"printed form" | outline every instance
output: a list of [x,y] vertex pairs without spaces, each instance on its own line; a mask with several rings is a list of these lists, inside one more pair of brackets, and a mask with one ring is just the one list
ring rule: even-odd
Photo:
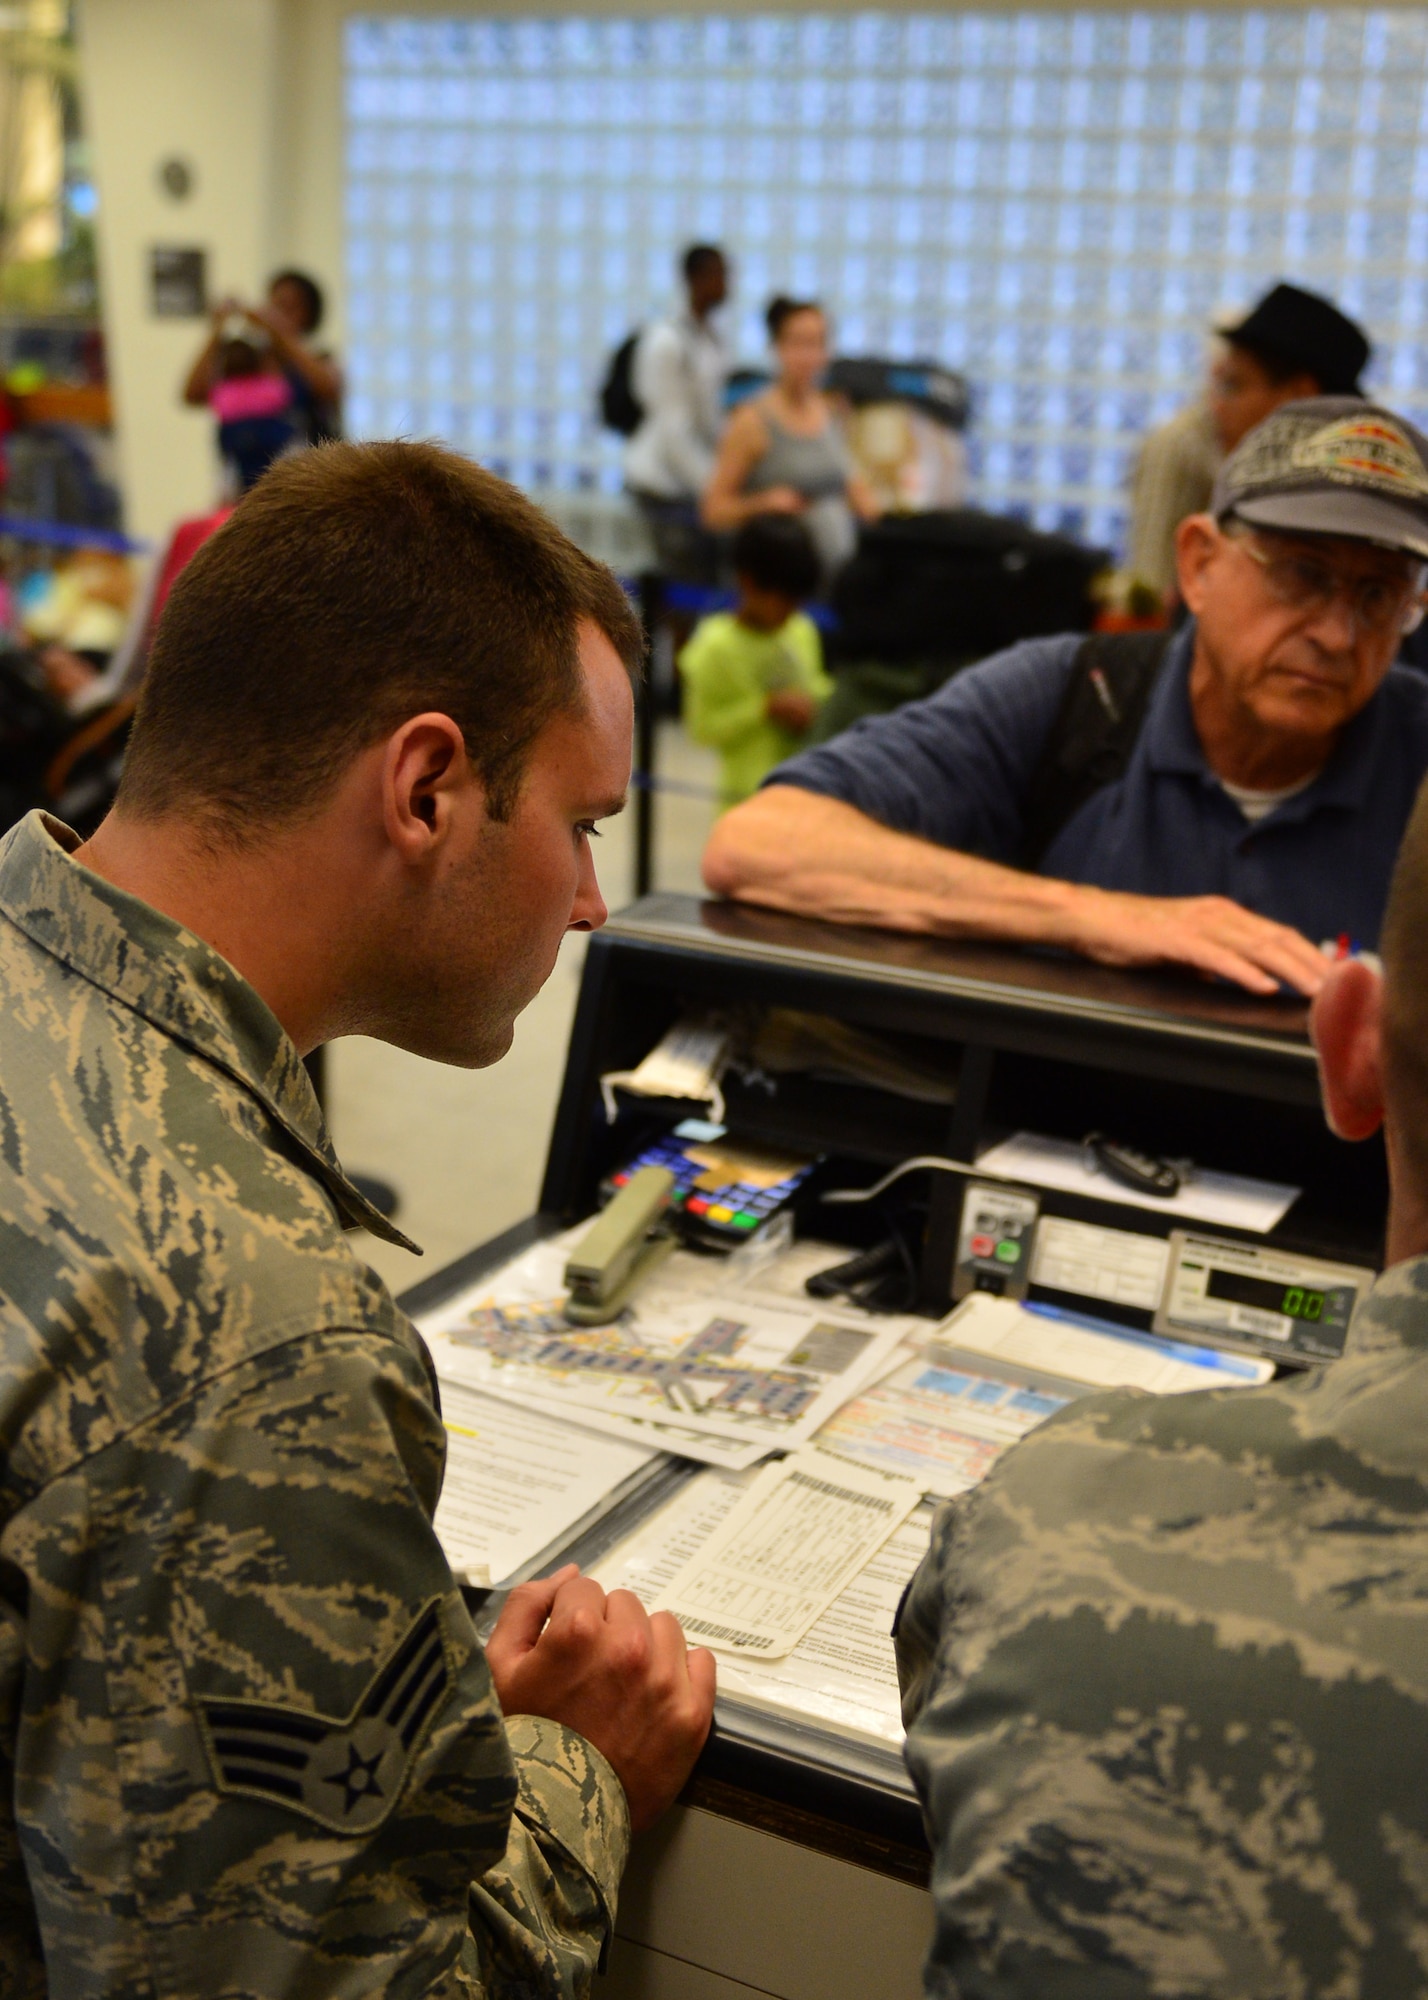
[[886,1368],[914,1323],[901,1317],[867,1315],[856,1308],[761,1296],[752,1283],[742,1289],[732,1265],[677,1251],[615,1322],[594,1328],[572,1326],[564,1317],[563,1266],[575,1233],[539,1244],[420,1323],[440,1379],[571,1420],[621,1438],[731,1469],[744,1469],[775,1450],[788,1450],[805,1442],[842,1403]]
[[[903,1734],[891,1628],[902,1591],[928,1546],[933,1507],[925,1503],[916,1508],[844,1588],[783,1660],[767,1661],[731,1653],[716,1645],[720,1690],[855,1731],[896,1746]],[[606,1589],[629,1588],[649,1607],[655,1606],[668,1585],[690,1562],[747,1490],[751,1477],[706,1470],[599,1565],[595,1575]]]
[[829,1457],[815,1447],[762,1470],[725,1519],[661,1593],[656,1606],[676,1614],[692,1642],[712,1644],[725,1651],[771,1659],[786,1656],[922,1500],[918,1482]]
[[1059,1314],[1053,1316],[983,1292],[972,1292],[938,1328],[938,1338],[965,1349],[1097,1387],[1137,1387],[1158,1395],[1264,1383],[1273,1373],[1273,1363],[1219,1350],[1196,1347],[1126,1330],[1123,1334],[1099,1331]]
[[443,1388],[443,1419],[448,1435],[446,1474],[435,1519],[435,1531],[456,1576],[478,1587],[507,1582],[553,1544],[567,1541],[585,1518],[618,1502],[658,1456],[652,1448],[603,1436],[564,1421],[491,1399],[449,1384]]
[[864,1391],[833,1415],[818,1434],[817,1444],[825,1451],[915,1478],[926,1495],[948,1499],[978,1483],[1006,1448],[1067,1403],[1075,1392],[1058,1393],[999,1376],[991,1362],[976,1366],[946,1350],[932,1345],[877,1385]]

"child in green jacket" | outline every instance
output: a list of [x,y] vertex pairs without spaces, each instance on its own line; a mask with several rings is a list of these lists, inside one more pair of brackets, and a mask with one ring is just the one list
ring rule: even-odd
[[753,517],[736,535],[731,552],[738,598],[735,609],[703,618],[677,657],[684,688],[684,721],[693,739],[722,751],[720,802],[722,810],[752,795],[768,772],[798,749],[832,685],[824,670],[818,629],[799,607],[814,593],[820,574],[818,557],[805,527],[796,517],[770,514]]

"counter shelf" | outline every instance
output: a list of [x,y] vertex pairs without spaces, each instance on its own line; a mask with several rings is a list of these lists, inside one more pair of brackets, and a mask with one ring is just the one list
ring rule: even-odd
[[[632,1069],[685,1013],[779,1005],[942,1050],[956,1094],[949,1105],[918,1103],[872,1086],[779,1079],[773,1093],[731,1081],[726,1092],[730,1132],[741,1139],[830,1156],[847,1182],[868,1184],[890,1164],[927,1150],[965,1161],[1018,1128],[1076,1140],[1092,1126],[1201,1164],[1299,1184],[1305,1192],[1267,1237],[1226,1229],[1223,1235],[1378,1266],[1387,1188],[1381,1146],[1346,1147],[1324,1127],[1304,1004],[1290,999],[1262,1001],[1187,978],[1120,972],[1053,955],[828,925],[731,904],[656,893],[621,913],[590,939],[538,1212],[402,1295],[408,1313],[429,1311],[538,1239],[593,1212],[601,1179],[694,1106],[623,1099],[613,1126],[601,1105],[600,1076]],[[928,1863],[918,1804],[893,1746],[742,1699],[719,1698],[715,1728],[685,1801],[906,1881],[925,1882]],[[947,1310],[963,1176],[930,1175],[919,1309],[938,1317]],[[561,1555],[594,1564],[700,1469],[671,1459],[649,1484]],[[1166,1235],[1178,1218],[1047,1189],[1042,1212]],[[816,1231],[835,1241],[853,1210],[822,1209]],[[1142,1328],[1150,1316],[1105,1308],[1102,1315]],[[496,1603],[475,1593],[479,1617],[488,1626]]]

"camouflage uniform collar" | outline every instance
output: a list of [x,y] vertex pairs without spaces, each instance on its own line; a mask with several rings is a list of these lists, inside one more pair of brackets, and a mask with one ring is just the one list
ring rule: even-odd
[[1395,1349],[1428,1349],[1428,1254],[1402,1260],[1381,1273],[1355,1316],[1350,1352],[1357,1354],[1382,1353]]
[[253,1095],[295,1143],[335,1203],[342,1220],[419,1254],[419,1247],[391,1225],[349,1182],[336,1156],[316,1094],[295,1047],[261,997],[216,950],[167,916],[70,859],[80,837],[46,813],[32,812],[0,842],[0,912],[40,947],[160,1030],[224,1071]]

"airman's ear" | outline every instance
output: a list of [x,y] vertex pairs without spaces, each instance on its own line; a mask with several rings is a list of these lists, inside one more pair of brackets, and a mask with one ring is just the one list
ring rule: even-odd
[[449,716],[433,711],[409,719],[395,731],[386,744],[381,767],[383,821],[388,840],[407,863],[420,864],[450,833],[452,809],[456,796],[474,781],[461,729]]
[[1363,1140],[1379,1129],[1384,1117],[1383,1069],[1381,1045],[1382,979],[1373,967],[1359,958],[1334,965],[1312,1008],[1311,1032],[1319,1063],[1321,1091],[1328,1123],[1337,1136],[1347,1140]]

